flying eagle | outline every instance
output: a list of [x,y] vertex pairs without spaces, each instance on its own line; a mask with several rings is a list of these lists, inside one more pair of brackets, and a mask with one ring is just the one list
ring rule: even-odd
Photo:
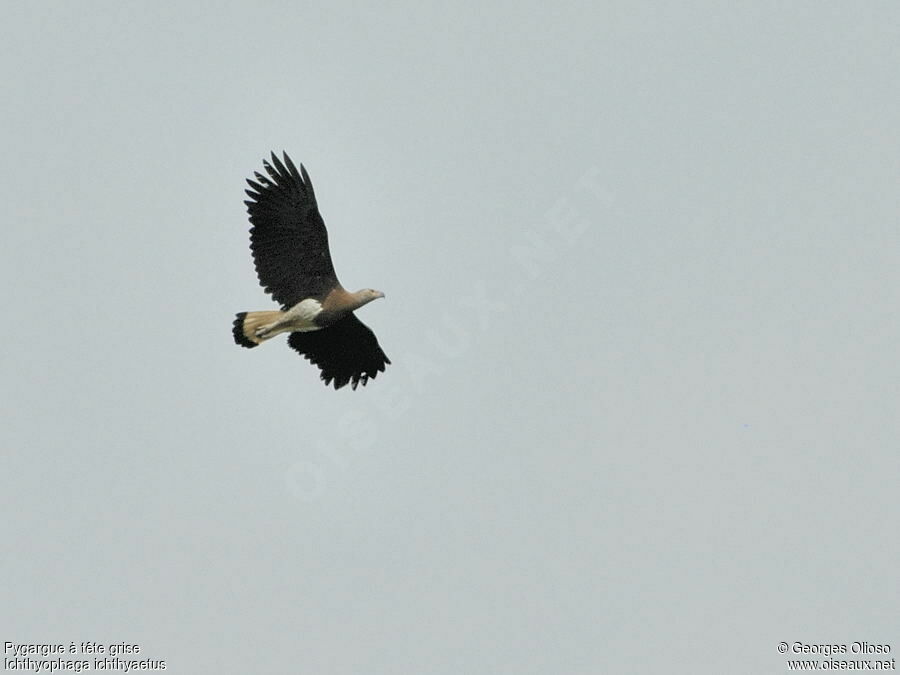
[[250,349],[281,333],[289,332],[288,345],[320,368],[322,380],[338,389],[350,383],[354,391],[360,382],[364,385],[390,363],[372,331],[355,317],[354,310],[385,295],[379,291],[365,288],[352,294],[343,288],[337,278],[332,263],[325,224],[319,212],[313,186],[302,163],[299,171],[285,152],[283,162],[272,152],[272,163],[262,160],[269,177],[254,171],[255,180],[246,180],[253,190],[245,190],[251,201],[245,201],[249,215],[251,248],[260,285],[282,306],[282,310],[247,312],[238,313],[233,324],[233,334],[236,344]]

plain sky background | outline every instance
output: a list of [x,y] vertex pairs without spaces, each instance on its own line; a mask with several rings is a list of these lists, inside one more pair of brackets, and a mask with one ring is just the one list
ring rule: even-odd
[[[900,208],[900,6],[893,2],[500,3],[481,4],[6,2],[0,36],[4,300],[0,642],[133,641],[175,673],[481,674],[786,673],[777,643],[889,643],[900,652],[898,557]],[[275,306],[257,285],[249,253],[243,184],[270,151],[286,149],[312,176],[343,285],[380,288],[388,296],[359,312],[394,363],[365,389],[326,390],[316,370],[281,343],[247,352],[231,342],[233,313]]]

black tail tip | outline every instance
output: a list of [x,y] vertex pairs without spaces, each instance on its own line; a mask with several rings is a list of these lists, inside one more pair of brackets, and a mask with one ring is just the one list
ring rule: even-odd
[[236,314],[236,318],[233,323],[233,335],[235,343],[246,348],[253,348],[258,346],[258,343],[253,342],[246,338],[243,331],[243,327],[244,321],[247,315],[247,311]]

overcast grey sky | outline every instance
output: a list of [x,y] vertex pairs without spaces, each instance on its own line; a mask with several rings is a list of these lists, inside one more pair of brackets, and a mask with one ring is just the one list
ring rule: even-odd
[[[898,236],[900,6],[893,2],[583,3],[391,4],[52,2],[5,3],[0,34],[4,313],[0,642],[136,642],[175,673],[481,674],[712,673],[788,672],[777,643],[900,643],[897,607],[900,288]],[[344,286],[381,288],[387,297],[360,310],[394,364],[364,389],[326,390],[316,370],[277,340],[253,352],[236,347],[230,333],[234,312],[275,307],[257,283],[249,254],[243,183],[270,150],[284,149],[309,169],[329,231],[336,268]]]

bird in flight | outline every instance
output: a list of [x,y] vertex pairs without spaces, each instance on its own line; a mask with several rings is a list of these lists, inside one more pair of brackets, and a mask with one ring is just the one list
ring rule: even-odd
[[356,317],[353,311],[385,294],[368,288],[352,293],[344,289],[338,280],[333,267],[325,224],[319,212],[313,187],[305,167],[301,163],[299,171],[285,152],[283,162],[272,152],[270,162],[262,160],[268,177],[254,171],[255,180],[246,180],[252,189],[245,191],[251,200],[245,202],[249,214],[251,249],[260,284],[283,309],[238,313],[233,323],[233,334],[236,344],[246,348],[253,348],[279,334],[287,332],[289,346],[319,368],[323,382],[338,389],[350,383],[353,389],[375,377],[391,362],[382,350],[373,332]]

